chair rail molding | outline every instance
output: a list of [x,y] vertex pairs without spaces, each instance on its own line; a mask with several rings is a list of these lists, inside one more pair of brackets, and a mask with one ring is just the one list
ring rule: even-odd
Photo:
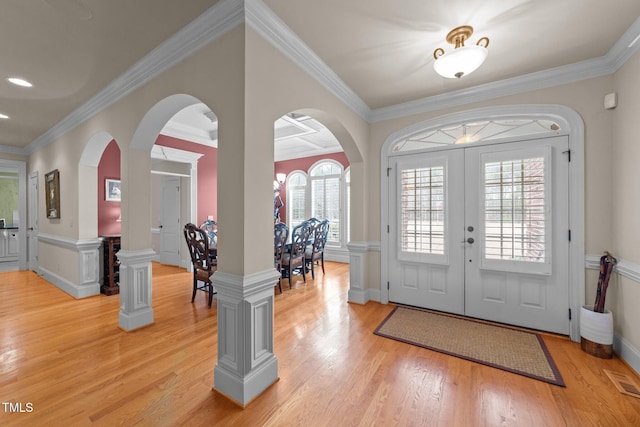
[[39,265],[38,270],[38,274],[42,275],[46,280],[67,293],[77,298],[83,298],[100,294],[99,272],[100,266],[100,254],[99,252],[102,242],[100,238],[81,240],[75,240],[63,237],[38,233],[38,242],[48,244],[73,251],[77,253],[78,279],[78,283],[74,283],[47,269]]

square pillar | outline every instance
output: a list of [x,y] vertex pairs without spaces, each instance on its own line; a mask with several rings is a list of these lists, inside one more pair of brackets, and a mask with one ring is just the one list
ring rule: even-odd
[[280,275],[278,271],[272,269],[242,277],[218,271],[213,274],[212,279],[217,291],[218,327],[218,362],[214,371],[214,388],[221,393],[243,406],[247,404],[277,380],[277,359],[274,354],[274,288]]
[[137,251],[120,251],[116,254],[120,262],[120,302],[119,325],[124,331],[129,331],[149,325],[154,322],[154,313],[151,305],[152,301],[152,271],[151,262],[156,253],[152,249]]

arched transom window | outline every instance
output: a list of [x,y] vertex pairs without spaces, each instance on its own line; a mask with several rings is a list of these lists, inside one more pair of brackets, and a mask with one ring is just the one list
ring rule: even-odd
[[552,120],[536,118],[503,118],[501,119],[463,123],[421,131],[397,142],[393,148],[392,152],[400,152],[424,149],[454,144],[464,144],[508,138],[547,134],[557,134],[561,129],[559,124]]

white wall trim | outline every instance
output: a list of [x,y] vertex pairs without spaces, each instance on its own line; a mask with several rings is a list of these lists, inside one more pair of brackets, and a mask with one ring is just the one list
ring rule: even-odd
[[613,348],[616,353],[630,366],[636,371],[636,373],[640,374],[640,352],[621,336],[614,334]]
[[92,296],[100,294],[100,285],[97,281],[93,283],[82,285],[75,284],[60,276],[40,266],[38,272],[45,280],[70,295],[78,299]]
[[[618,262],[614,268],[614,272],[637,283],[640,283],[640,265],[622,259],[618,259]],[[588,254],[585,258],[585,267],[589,269],[594,269],[599,270],[600,266],[600,261],[601,255]]]
[[100,249],[102,242],[101,238],[82,240],[74,240],[67,238],[39,233],[37,236],[39,243],[45,243],[76,252],[77,256],[78,279],[79,283],[73,283],[44,268],[39,266],[38,271],[45,279],[67,293],[77,298],[82,298],[100,294]]

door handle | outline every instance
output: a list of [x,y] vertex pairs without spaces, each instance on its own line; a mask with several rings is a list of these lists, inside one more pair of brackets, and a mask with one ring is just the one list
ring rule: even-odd
[[467,239],[462,241],[461,243],[466,243],[473,244],[475,240],[473,239],[475,238],[470,237],[468,238]]

